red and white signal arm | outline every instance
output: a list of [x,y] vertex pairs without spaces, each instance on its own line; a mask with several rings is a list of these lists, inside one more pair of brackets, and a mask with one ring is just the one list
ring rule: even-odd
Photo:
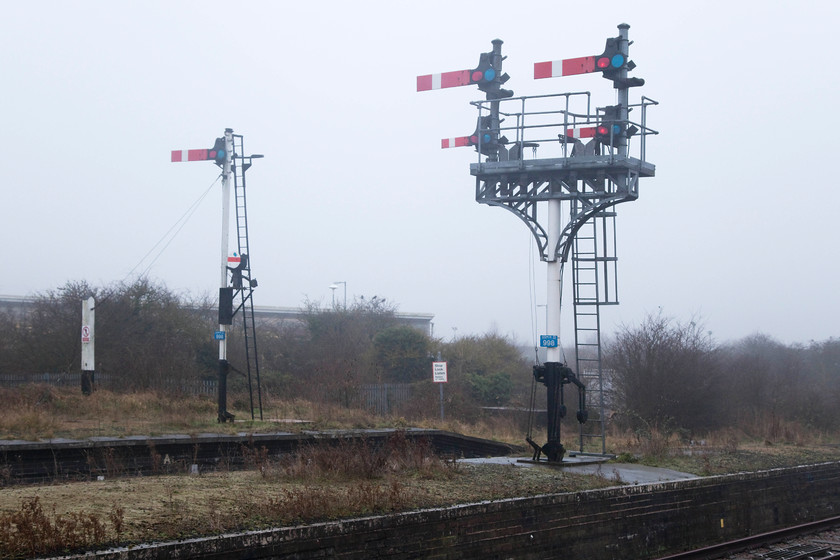
[[438,383],[447,383],[447,362],[433,362],[433,382]]

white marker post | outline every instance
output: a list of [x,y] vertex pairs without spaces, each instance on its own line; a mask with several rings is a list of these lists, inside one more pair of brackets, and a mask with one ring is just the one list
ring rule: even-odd
[[81,352],[81,389],[83,394],[88,395],[92,393],[93,389],[95,366],[95,353],[94,349],[95,337],[95,300],[92,296],[82,302]]

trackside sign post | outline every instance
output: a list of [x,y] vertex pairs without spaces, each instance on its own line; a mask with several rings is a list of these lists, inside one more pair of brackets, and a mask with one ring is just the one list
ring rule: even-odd
[[433,364],[433,382],[439,384],[440,396],[440,417],[442,421],[444,418],[444,405],[443,388],[444,384],[448,382],[447,369],[447,362],[443,361],[435,361]]
[[438,383],[447,383],[447,362],[433,362],[433,382]]
[[93,392],[94,375],[95,367],[95,300],[92,296],[82,301],[81,355],[81,389],[83,394],[88,395]]

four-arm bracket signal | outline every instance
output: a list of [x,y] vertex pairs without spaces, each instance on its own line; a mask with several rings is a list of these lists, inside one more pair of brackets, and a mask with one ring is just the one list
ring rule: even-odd
[[[618,302],[600,286],[616,286],[614,244],[602,238],[615,217],[612,206],[637,199],[639,178],[655,176],[655,167],[645,160],[646,137],[657,132],[647,127],[647,108],[657,103],[643,96],[641,103],[629,104],[628,89],[644,85],[644,80],[627,75],[637,66],[629,58],[628,25],[621,24],[618,37],[608,38],[601,54],[534,64],[534,79],[599,73],[612,82],[618,103],[592,110],[590,93],[571,93],[514,98],[512,92],[500,89],[502,75],[502,40],[493,40],[493,51],[481,54],[478,68],[417,77],[418,92],[475,84],[487,99],[471,102],[479,110],[474,134],[442,139],[441,148],[474,146],[479,160],[470,166],[470,174],[475,177],[475,197],[479,203],[501,207],[515,214],[531,229],[547,267],[546,338],[556,340],[560,332],[560,309],[563,266],[569,258],[573,264],[575,304],[575,335],[577,371],[595,368],[601,378],[599,321],[594,328],[582,327],[585,313],[577,309],[586,302],[598,308],[601,304]],[[580,403],[577,419],[581,424],[581,452],[584,445],[583,423],[590,419],[586,406],[586,382],[562,361],[562,346],[546,347],[546,364],[535,367],[534,376],[548,389],[548,443],[539,447],[529,436],[525,439],[535,448],[535,460],[544,455],[551,461],[561,461],[565,451],[560,439],[560,423],[565,413],[562,386],[571,382],[579,389]],[[584,331],[597,336],[597,363],[588,366],[581,344]],[[603,411],[598,416],[602,453],[605,449]],[[595,285],[595,295],[583,296],[585,286]],[[593,232],[581,238],[580,232],[589,223]],[[525,148],[532,148],[535,157],[525,159]],[[630,120],[631,110],[639,121]]]

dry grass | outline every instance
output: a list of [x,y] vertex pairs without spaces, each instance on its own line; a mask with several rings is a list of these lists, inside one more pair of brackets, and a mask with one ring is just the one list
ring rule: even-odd
[[[384,417],[330,403],[313,402],[300,399],[264,399],[264,421],[251,421],[247,397],[243,395],[229,395],[230,408],[238,420],[234,423],[220,424],[216,422],[217,405],[214,399],[206,396],[181,397],[150,392],[140,392],[123,394],[100,390],[86,397],[75,389],[54,387],[46,385],[29,385],[14,389],[0,389],[0,401],[7,404],[0,419],[0,431],[5,439],[40,440],[60,437],[76,439],[97,436],[159,435],[170,433],[234,433],[243,431],[254,432],[341,429],[393,428],[414,427],[445,430],[517,444],[523,444],[523,431],[510,421],[498,418],[484,418],[470,424],[451,418],[443,421],[435,417],[408,420],[398,416]],[[287,420],[300,420],[306,423],[292,423]]]
[[89,396],[83,396],[78,390],[62,389],[46,385],[28,385],[13,389],[0,389],[0,400],[6,404],[5,414],[0,417],[0,427],[5,439],[17,439],[34,440],[59,437],[80,438],[95,436],[120,436],[136,434],[147,434],[152,435],[176,431],[192,431],[215,425],[215,405],[211,399],[198,397],[184,398],[164,396],[153,393],[137,393],[119,394],[106,391],[98,391]]
[[264,403],[264,422],[251,421],[246,398],[230,395],[231,410],[237,417],[236,423],[219,424],[216,420],[217,410],[215,399],[205,396],[181,396],[165,395],[153,392],[117,393],[101,390],[84,397],[78,390],[41,385],[29,385],[14,389],[0,389],[0,401],[6,405],[4,415],[0,416],[0,431],[5,439],[40,440],[59,437],[80,438],[99,436],[157,435],[169,433],[234,433],[242,431],[259,432],[282,430],[289,431],[300,429],[300,425],[277,422],[288,419],[305,420],[307,429],[354,428],[367,428],[399,425],[399,421],[374,416],[363,411],[333,405],[297,400]]
[[501,498],[602,487],[609,484],[604,478],[575,476],[548,470],[495,465],[464,465],[436,458],[428,445],[411,443],[399,434],[377,449],[364,441],[354,444],[343,443],[331,448],[308,448],[297,455],[274,460],[259,451],[252,456],[253,471],[107,479],[103,481],[6,488],[0,495],[0,557],[24,557],[120,542],[137,542],[212,534],[229,531],[318,521]]

